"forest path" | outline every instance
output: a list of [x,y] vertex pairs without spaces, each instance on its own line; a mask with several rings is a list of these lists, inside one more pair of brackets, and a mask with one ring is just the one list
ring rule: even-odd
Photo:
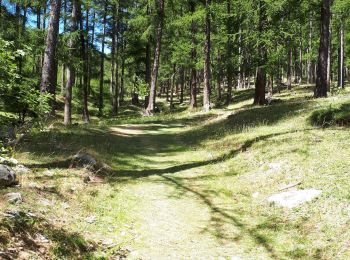
[[[202,161],[202,156],[192,151],[182,143],[178,141],[178,135],[185,130],[184,126],[180,124],[150,124],[146,125],[128,125],[116,126],[111,129],[114,133],[129,139],[130,145],[137,145],[145,151],[154,151],[143,157],[145,164],[134,169],[136,173],[135,180],[129,185],[130,193],[134,194],[141,203],[134,213],[137,217],[136,230],[138,234],[129,259],[240,259],[235,257],[242,254],[241,250],[236,243],[227,243],[227,240],[220,240],[213,232],[212,225],[218,224],[213,215],[213,209],[207,197],[201,193],[199,185],[190,181],[203,173],[201,168],[195,167],[196,161]],[[164,148],[164,138],[168,141],[167,146],[172,145],[172,149]]]

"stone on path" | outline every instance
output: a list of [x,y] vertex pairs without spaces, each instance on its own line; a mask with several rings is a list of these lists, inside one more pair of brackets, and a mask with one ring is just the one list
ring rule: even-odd
[[309,190],[293,190],[276,194],[270,196],[268,199],[269,202],[274,203],[278,205],[283,207],[290,208],[290,209],[298,206],[306,202],[312,201],[314,199],[319,196],[322,192],[321,190],[311,189],[307,189]]
[[14,185],[18,184],[17,183],[16,179],[16,175],[14,171],[9,167],[5,165],[1,165],[0,163],[0,187],[8,187]]
[[30,169],[26,167],[23,165],[18,165],[12,169],[14,170],[14,171],[19,174],[25,174],[30,172]]
[[92,169],[96,168],[97,164],[97,160],[92,156],[88,154],[82,153],[77,153],[73,158],[71,167],[75,168],[76,167],[82,167],[90,169]]
[[22,197],[20,193],[9,193],[4,196],[7,198],[7,201],[13,204],[23,203],[21,202],[23,202]]

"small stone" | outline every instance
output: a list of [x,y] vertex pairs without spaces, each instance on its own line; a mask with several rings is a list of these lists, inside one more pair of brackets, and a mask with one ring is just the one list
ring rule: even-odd
[[8,163],[15,166],[19,164],[18,160],[15,159],[15,158],[11,158],[7,160]]
[[84,183],[88,183],[92,181],[92,178],[90,176],[86,175],[86,177],[85,175],[83,179]]
[[253,199],[254,198],[258,198],[260,194],[259,192],[256,192],[252,194]]
[[96,216],[92,215],[90,216],[85,219],[87,223],[92,224],[96,221]]
[[41,243],[49,243],[50,242],[44,235],[40,234],[36,234],[36,240],[37,240]]
[[50,170],[48,170],[43,173],[43,174],[49,177],[50,177],[54,176],[54,172]]
[[293,190],[276,194],[272,195],[268,198],[268,201],[272,203],[276,203],[278,205],[283,207],[290,208],[290,209],[298,206],[306,202],[312,201],[314,199],[319,196],[322,192],[321,190],[310,189],[308,190]]
[[95,169],[96,165],[97,167],[97,162],[95,158],[92,156],[91,155],[82,153],[77,153],[73,158],[72,162],[71,167],[76,168],[82,167],[83,168],[87,168],[91,170]]
[[35,189],[39,187],[37,183],[32,182],[28,184],[28,188],[33,189]]
[[70,207],[68,203],[64,202],[63,204],[62,202],[62,208],[64,209],[68,209]]
[[20,193],[9,193],[4,196],[7,198],[7,201],[13,204],[18,204],[23,202],[22,197]]
[[46,207],[51,206],[52,206],[52,202],[46,199],[43,199],[41,202],[42,205]]
[[18,174],[25,174],[30,172],[30,169],[29,169],[23,165],[18,165],[12,169]]

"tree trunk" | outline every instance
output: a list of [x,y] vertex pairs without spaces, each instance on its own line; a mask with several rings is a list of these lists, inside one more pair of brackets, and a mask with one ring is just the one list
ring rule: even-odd
[[[288,50],[288,60],[287,77],[287,86],[288,90],[291,90],[292,86],[292,70],[293,56],[292,47],[290,46]],[[291,45],[291,41],[289,38],[289,45]]]
[[321,28],[320,43],[318,59],[316,86],[314,93],[314,97],[317,98],[323,97],[327,97],[327,92],[328,84],[327,79],[329,48],[329,43],[330,35],[329,31],[330,25],[330,17],[331,15],[330,10],[331,0],[322,0],[321,17]]
[[156,88],[158,73],[160,58],[161,50],[161,46],[163,27],[165,11],[165,6],[164,0],[157,0],[156,3],[157,11],[158,13],[157,18],[158,18],[156,30],[156,46],[155,50],[153,67],[151,77],[150,93],[149,98],[149,102],[148,106],[146,110],[150,113],[154,112],[155,107],[156,95]]
[[123,35],[122,46],[122,56],[121,73],[120,90],[120,102],[124,102],[125,88],[125,70],[125,52],[126,44]]
[[[192,43],[191,56],[191,61],[193,62],[191,70],[190,92],[190,106],[192,109],[196,107],[197,107],[197,92],[196,77],[197,75],[195,63],[197,58],[196,43],[196,34],[197,30],[195,21],[193,20],[192,19],[191,28],[191,39]],[[192,15],[195,13],[195,9],[196,5],[194,0],[189,2],[190,7],[190,11]]]
[[115,52],[116,48],[115,47],[116,43],[115,41],[116,39],[115,34],[116,36],[115,20],[115,16],[116,8],[114,4],[113,9],[113,15],[112,30],[111,41],[112,39],[111,52],[111,65],[110,84],[109,90],[110,98],[110,102],[112,109],[112,113],[113,115],[113,110],[115,106],[114,101],[115,80]]
[[227,11],[228,17],[226,23],[226,29],[228,34],[227,43],[227,59],[226,63],[227,65],[226,69],[227,75],[227,81],[228,85],[227,92],[227,97],[226,104],[229,105],[232,101],[233,78],[233,63],[232,65],[233,55],[232,51],[233,49],[233,42],[232,38],[233,30],[232,31],[233,24],[232,26],[233,22],[231,11],[231,0],[227,0]]
[[113,49],[114,47],[114,72],[115,74],[114,79],[114,83],[113,85],[114,87],[112,91],[112,100],[113,98],[112,107],[112,115],[115,116],[118,114],[119,102],[119,5],[117,5],[114,16],[113,17],[113,23],[115,24],[113,28],[114,30],[113,37],[116,39],[112,42],[114,43],[112,47]]
[[55,80],[56,76],[53,74],[57,72],[55,69],[55,58],[57,41],[59,28],[59,22],[60,12],[61,0],[51,0],[51,6],[50,19],[48,31],[46,41],[46,46],[44,54],[44,58],[42,72],[41,80],[40,89],[42,93],[49,93],[53,95],[52,99],[50,101],[50,105],[52,110],[52,114],[54,114],[54,97],[56,88],[56,84]]
[[313,81],[313,69],[312,56],[311,58],[312,52],[312,46],[313,48],[312,41],[312,20],[310,16],[309,21],[309,36],[308,51],[308,55],[309,55],[307,63],[307,84],[311,84]]
[[[265,65],[267,57],[266,47],[265,45],[260,43],[258,47],[259,55],[259,59],[258,64],[256,81],[255,86],[255,93],[254,104],[264,105],[265,103],[265,94],[266,80],[266,76]],[[260,38],[266,29],[267,18],[266,15],[266,10],[264,5],[261,0],[259,3],[259,32]]]
[[87,42],[84,35],[83,17],[82,15],[80,1],[77,7],[77,13],[79,18],[80,32],[81,52],[82,63],[83,69],[83,87],[82,85],[83,91],[83,119],[85,123],[89,123],[90,119],[88,107],[88,55],[86,45],[87,47]]
[[100,66],[100,70],[99,89],[99,115],[102,116],[103,114],[103,104],[104,98],[103,100],[104,94],[104,72],[105,46],[106,25],[107,2],[106,0],[104,3],[104,10],[102,34],[101,47],[101,55],[100,60],[101,58]]
[[182,66],[180,74],[180,94],[179,103],[182,104],[184,99],[184,92],[185,76],[185,70]]
[[74,38],[74,34],[77,30],[77,0],[73,0],[72,9],[70,31],[69,47],[70,51],[70,61],[68,64],[66,92],[65,98],[64,117],[64,124],[69,126],[72,122],[72,90],[73,86],[75,83],[76,75],[74,63],[74,58],[76,54],[76,42]]
[[344,32],[343,23],[342,21],[339,30],[339,40],[338,59],[338,87],[344,88],[345,84],[344,86]]
[[[65,91],[66,81],[66,66],[65,61],[62,62],[61,73],[61,95],[63,96]],[[64,0],[64,7],[63,24],[63,33],[65,33],[67,28],[66,27],[66,22],[67,4],[67,0]]]
[[211,2],[210,0],[206,0],[206,8],[205,29],[205,33],[204,54],[205,58],[204,71],[204,83],[203,104],[203,108],[205,112],[209,112],[210,108],[210,50],[211,44],[210,40],[211,32],[210,33],[211,28],[210,7]]

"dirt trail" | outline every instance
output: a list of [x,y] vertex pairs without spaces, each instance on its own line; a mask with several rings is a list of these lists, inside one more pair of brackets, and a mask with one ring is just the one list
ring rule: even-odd
[[[197,196],[179,189],[171,182],[171,178],[179,174],[187,174],[187,172],[179,172],[175,173],[167,173],[160,175],[157,174],[146,177],[130,186],[131,192],[137,196],[142,202],[142,207],[137,209],[136,215],[139,220],[137,231],[139,237],[136,242],[129,258],[132,259],[237,259],[244,254],[236,243],[220,243],[216,237],[207,230],[210,228],[212,218],[211,209]],[[129,130],[124,124],[123,129],[123,134],[141,135],[146,132],[142,131],[142,126],[138,127],[131,125]],[[159,147],[160,143],[150,143],[146,136],[142,141],[143,148]],[[165,155],[170,163],[178,160],[174,154]],[[149,157],[155,161],[163,159],[156,156]],[[151,168],[157,165],[145,165],[145,167]],[[139,171],[145,169],[134,169]],[[175,165],[169,165],[170,168]],[[179,195],[181,192],[185,194]]]

